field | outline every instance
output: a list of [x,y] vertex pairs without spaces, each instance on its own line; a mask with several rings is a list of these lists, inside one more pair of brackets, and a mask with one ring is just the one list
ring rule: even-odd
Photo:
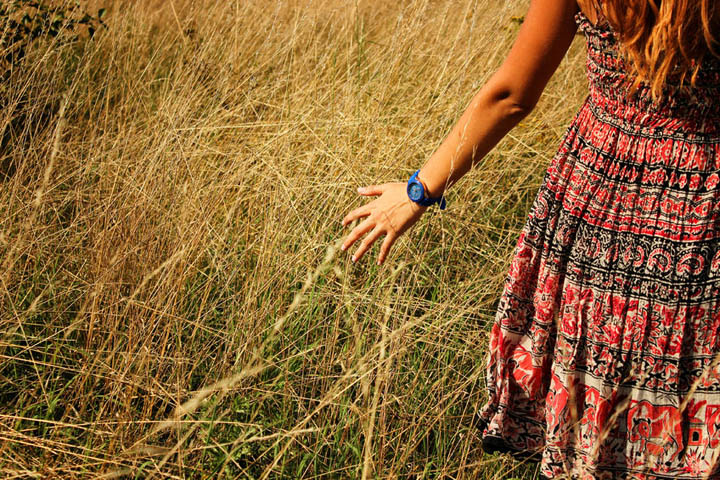
[[397,242],[383,266],[375,266],[378,244],[355,266],[338,246],[350,230],[340,225],[344,214],[369,199],[356,195],[357,186],[404,180],[434,151],[474,94],[501,63],[519,29],[527,1],[453,0],[283,0],[189,1],[131,0],[106,3],[105,25],[93,37],[65,43],[58,37],[37,38],[0,87],[0,226],[0,478],[401,478],[534,479],[535,467],[481,452],[476,415],[485,398],[484,366],[488,333],[517,236],[559,141],[586,93],[584,41],[579,35],[536,107],[480,164],[447,193],[448,209],[432,209]]

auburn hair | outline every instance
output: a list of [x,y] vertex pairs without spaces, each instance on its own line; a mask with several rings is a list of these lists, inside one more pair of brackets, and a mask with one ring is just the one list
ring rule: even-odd
[[648,84],[653,98],[657,99],[666,87],[682,87],[689,76],[691,85],[695,86],[698,73],[703,65],[711,56],[720,57],[720,47],[716,34],[720,33],[720,1],[714,0],[583,0],[581,4],[590,3],[595,13],[604,18],[618,36],[620,54],[629,66],[633,79],[632,90],[637,89],[641,82]]

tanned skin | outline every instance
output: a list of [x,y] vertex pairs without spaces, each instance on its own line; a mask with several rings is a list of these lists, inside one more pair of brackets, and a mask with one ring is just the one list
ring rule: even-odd
[[[430,197],[438,197],[476,164],[516,125],[533,110],[543,90],[569,48],[577,29],[574,16],[580,8],[575,0],[531,0],[530,6],[512,48],[501,66],[476,94],[447,137],[421,168],[418,177],[425,187]],[[382,265],[396,239],[414,225],[428,207],[420,206],[408,198],[405,181],[358,187],[358,194],[379,197],[349,212],[342,220],[342,225],[347,226],[357,219],[364,219],[355,226],[342,244],[342,250],[346,250],[363,237],[352,256],[353,261],[359,261],[376,240],[384,235],[377,262]],[[583,12],[592,20],[598,17],[583,5]]]

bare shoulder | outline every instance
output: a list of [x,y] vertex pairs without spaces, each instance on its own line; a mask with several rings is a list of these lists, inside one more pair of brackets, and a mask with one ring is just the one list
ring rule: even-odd
[[600,20],[600,16],[590,0],[576,0],[579,9],[588,19],[592,23],[597,25]]

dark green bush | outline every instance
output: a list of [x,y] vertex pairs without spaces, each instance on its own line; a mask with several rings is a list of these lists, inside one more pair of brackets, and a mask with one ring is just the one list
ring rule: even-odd
[[78,40],[80,36],[86,34],[91,37],[99,28],[104,27],[103,18],[105,12],[104,8],[99,9],[96,14],[91,14],[81,7],[79,0],[48,3],[44,1],[30,0],[3,0],[0,7],[0,79],[4,81],[25,56],[30,46],[39,38],[55,38],[61,43],[74,42]]

